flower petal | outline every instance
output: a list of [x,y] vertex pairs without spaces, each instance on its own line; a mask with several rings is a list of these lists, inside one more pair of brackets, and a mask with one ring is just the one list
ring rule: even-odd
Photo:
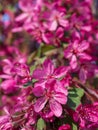
[[80,41],[76,40],[71,44],[74,50],[76,50],[79,46],[79,42]]
[[61,93],[57,93],[54,95],[54,99],[60,103],[61,104],[66,104],[67,100],[67,98],[65,94]]
[[88,32],[92,30],[92,27],[88,25],[86,26],[82,26],[81,29]]
[[44,107],[47,101],[48,100],[44,97],[42,97],[38,99],[34,105],[34,108],[35,112],[40,112]]
[[44,88],[40,86],[36,86],[38,87],[34,87],[33,90],[33,94],[37,97],[39,97],[43,95],[44,93]]
[[51,31],[55,31],[58,25],[56,20],[55,20],[51,23],[49,31],[50,30]]
[[17,22],[25,19],[28,15],[27,13],[23,13],[14,19],[16,20],[14,21],[18,21]]
[[42,33],[42,38],[44,42],[49,43],[49,40],[45,34],[46,33]]
[[84,52],[83,51],[88,49],[89,47],[89,43],[87,41],[83,41],[78,48],[79,53],[80,52]]
[[92,58],[90,55],[84,52],[82,53],[80,53],[78,54],[79,58],[87,60],[91,60]]
[[53,74],[54,70],[54,66],[53,62],[49,59],[46,59],[43,64],[44,74],[42,75],[45,75],[45,71],[47,75],[49,75]]
[[66,75],[67,71],[68,73],[69,68],[67,67],[62,66],[60,67],[56,69],[55,68],[54,76],[55,74],[55,78],[60,78],[65,75]]
[[71,50],[72,52],[72,45],[70,44],[67,48],[66,50],[65,48],[64,54],[65,58],[69,58],[67,59],[71,58],[72,54]]
[[59,24],[64,27],[68,27],[69,23],[68,24],[68,20],[60,19],[59,20]]
[[67,96],[68,95],[68,91],[67,90],[60,81],[56,81],[55,85],[54,86],[55,92],[58,93],[58,92],[62,93]]
[[81,68],[79,73],[79,77],[82,82],[85,83],[86,79],[87,79],[87,75],[86,70],[85,70],[82,68]]
[[51,111],[53,112],[56,117],[60,117],[62,113],[62,106],[59,104],[61,103],[59,103],[54,100],[50,100],[50,103],[49,101]]
[[73,70],[74,69],[77,67],[77,59],[75,55],[73,55],[71,59],[70,64]]
[[40,69],[35,69],[37,70],[34,70],[32,77],[39,80],[44,78],[45,77],[45,73],[44,70]]

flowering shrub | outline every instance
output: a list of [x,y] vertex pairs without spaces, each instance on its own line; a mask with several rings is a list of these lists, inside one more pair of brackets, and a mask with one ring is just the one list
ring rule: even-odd
[[0,59],[0,130],[97,130],[98,128],[98,61],[98,22],[93,13],[93,0],[15,0],[11,1],[10,0],[6,1],[0,1]]

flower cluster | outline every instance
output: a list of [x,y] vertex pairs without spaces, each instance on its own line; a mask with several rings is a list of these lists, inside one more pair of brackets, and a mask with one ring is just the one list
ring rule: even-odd
[[98,126],[98,68],[98,21],[95,17],[93,8],[94,2],[93,0],[13,0],[12,2],[8,0],[7,3],[5,1],[1,1],[3,6],[0,6],[0,74],[0,130],[97,130]]
[[74,119],[75,121],[79,121],[81,129],[86,128],[84,129],[89,129],[89,128],[93,129],[94,128],[98,128],[98,114],[97,116],[98,112],[98,103],[94,103],[93,105],[89,105],[81,106],[83,105],[78,106],[77,110],[76,108],[76,113],[74,115]]

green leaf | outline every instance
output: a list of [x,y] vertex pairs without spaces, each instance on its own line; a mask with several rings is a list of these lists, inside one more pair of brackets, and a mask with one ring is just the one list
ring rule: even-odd
[[37,130],[45,130],[46,126],[46,125],[43,119],[41,118],[40,118],[37,123]]
[[37,51],[37,57],[41,57],[42,50],[42,46],[40,46]]
[[1,84],[2,80],[0,77],[0,82]]
[[44,45],[42,48],[42,52],[44,53],[51,50],[55,49],[55,47],[51,45]]
[[81,99],[84,94],[84,90],[80,88],[74,88],[70,90],[69,89],[68,99],[68,103],[67,101],[68,106],[74,110],[75,110],[78,105],[81,104]]
[[29,65],[31,63],[36,56],[37,55],[37,51],[35,51],[29,55],[28,57],[28,61],[27,61]]
[[72,130],[78,130],[76,124],[72,123]]
[[36,65],[32,65],[30,68],[30,73],[31,75],[36,68]]
[[0,3],[0,11],[4,10],[3,9],[3,7]]

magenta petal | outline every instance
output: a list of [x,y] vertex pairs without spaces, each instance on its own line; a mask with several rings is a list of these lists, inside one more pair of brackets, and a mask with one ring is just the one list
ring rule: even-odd
[[72,54],[72,45],[70,45],[66,48],[68,49],[65,49],[64,54],[65,58],[69,58],[67,59],[71,58]]
[[25,23],[24,26],[25,31],[26,30],[31,30],[29,29],[33,30],[34,28],[33,24],[29,23]]
[[54,76],[55,74],[55,78],[60,78],[65,75],[66,75],[66,74],[68,71],[69,70],[68,67],[60,66],[62,67],[60,67],[56,69],[55,68]]
[[44,90],[43,87],[39,86],[35,87],[33,89],[33,94],[38,97],[42,96],[44,94]]
[[42,39],[45,41],[43,42],[49,43],[49,40],[43,32],[42,35]]
[[1,76],[0,74],[0,78],[9,79],[13,78],[12,77],[11,75],[2,74]]
[[35,87],[40,86],[44,88],[45,88],[45,85],[46,81],[44,80],[45,81],[41,80],[40,81],[35,83],[34,86]]
[[80,53],[78,54],[79,58],[87,60],[91,60],[92,58],[90,55],[84,52],[82,53]]
[[28,15],[27,13],[23,13],[14,19],[16,20],[14,21],[18,21],[17,22],[25,19]]
[[55,31],[57,27],[57,25],[58,25],[56,20],[54,20],[51,24],[49,30],[51,31]]
[[90,26],[82,26],[81,29],[88,32],[92,30],[92,27]]
[[77,59],[75,55],[73,55],[71,59],[70,64],[73,70],[74,69],[77,67]]
[[83,128],[85,127],[85,121],[84,120],[80,118],[80,127]]
[[87,78],[87,74],[86,70],[85,70],[82,68],[81,68],[79,73],[79,77],[82,82],[85,83],[85,82]]
[[78,48],[79,46],[79,41],[77,40],[75,40],[74,43],[70,44],[72,45],[74,50]]
[[20,32],[24,29],[21,27],[15,27],[17,28],[13,28],[12,31],[13,33],[18,32]]
[[66,104],[67,100],[67,98],[65,94],[61,93],[57,93],[54,95],[54,99],[60,103],[61,104]]
[[42,97],[38,99],[34,105],[34,108],[35,112],[40,112],[44,107],[47,101],[48,100],[44,97]]
[[56,36],[60,38],[62,38],[63,34],[64,35],[63,31],[64,33],[64,29],[61,27],[59,27],[56,31]]
[[13,79],[6,79],[8,80],[4,80],[1,84],[0,87],[2,88],[5,93],[11,93],[17,90],[18,88],[17,84],[16,86],[16,81]]
[[60,117],[62,113],[62,106],[59,104],[61,103],[59,103],[54,100],[50,100],[50,103],[49,101],[51,111],[53,112],[56,117]]
[[56,93],[60,92],[61,93],[62,93],[67,96],[68,94],[68,93],[67,89],[63,86],[61,82],[57,81],[56,82],[54,88]]
[[53,74],[54,70],[54,66],[53,62],[49,59],[46,59],[44,62],[43,67],[44,71],[44,75],[43,73],[44,76],[46,72],[48,76],[49,75]]
[[60,126],[58,130],[71,130],[71,128],[69,124],[65,124],[61,126]]
[[64,27],[68,27],[69,24],[67,20],[59,19],[59,24]]
[[81,52],[89,48],[89,43],[85,41],[83,41],[78,48],[78,51]]
[[11,64],[10,60],[6,59],[4,59],[3,62],[8,65],[11,66],[12,66],[12,62]]
[[73,118],[75,122],[78,122],[79,118],[79,116],[77,112],[74,112],[73,114]]
[[28,0],[28,2],[25,0],[19,0],[19,6],[21,10],[25,12],[33,10],[32,5],[33,5],[32,0]]
[[12,129],[12,125],[10,121],[10,117],[6,115],[7,116],[1,116],[0,119],[0,130],[11,130]]
[[1,116],[0,119],[0,126],[5,123],[8,122],[9,118],[9,117],[5,115],[6,116]]
[[32,74],[33,78],[34,78],[39,80],[44,78],[45,76],[45,72],[44,71],[40,69],[36,69],[35,71],[34,69],[33,76]]
[[25,21],[26,24],[30,23],[31,21],[32,16],[28,16],[26,20]]

